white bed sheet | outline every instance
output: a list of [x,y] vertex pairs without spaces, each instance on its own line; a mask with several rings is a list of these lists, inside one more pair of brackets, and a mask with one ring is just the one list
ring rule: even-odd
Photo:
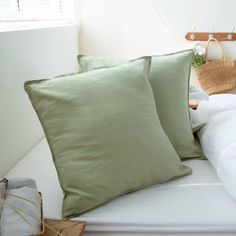
[[[116,236],[137,235],[141,236],[148,235],[186,235],[190,236],[195,235],[236,235],[236,202],[231,199],[225,192],[216,174],[208,161],[200,160],[185,161],[193,170],[193,174],[170,182],[162,185],[155,185],[145,189],[126,195],[74,219],[79,220],[85,220],[87,224],[85,235],[93,236],[98,235],[108,236],[112,235]],[[48,145],[45,138],[30,152],[8,173],[7,177],[29,177],[33,178],[37,181],[38,189],[42,192],[44,200],[44,212],[46,217],[53,218],[61,218],[61,205],[63,196],[52,160]]]
[[198,132],[198,136],[200,140],[203,151],[215,169],[226,190],[236,202],[236,95],[228,94],[218,94],[210,96],[210,100],[201,102],[198,108],[198,113],[204,115],[208,114],[208,121],[206,125]]

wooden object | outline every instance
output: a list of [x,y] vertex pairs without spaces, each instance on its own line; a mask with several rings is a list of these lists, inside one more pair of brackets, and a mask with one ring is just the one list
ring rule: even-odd
[[[86,223],[82,221],[66,220],[59,220],[49,219],[45,219],[45,223],[51,227],[56,231],[60,233],[64,236],[82,236],[83,233],[85,228]],[[58,234],[54,232],[47,227],[46,228],[46,232],[45,236],[58,236]]]
[[[39,191],[39,193],[41,197],[41,222],[42,220],[41,227],[41,232],[40,232],[37,234],[31,236],[58,236],[59,234],[55,232],[58,232],[62,234],[60,235],[67,236],[82,236],[82,234],[84,231],[86,223],[83,221],[64,220],[44,219],[43,212],[43,204],[42,195]],[[48,225],[54,229],[56,231],[53,231],[46,226],[47,225]]]
[[208,41],[209,38],[215,38],[219,41],[235,41],[236,39],[236,33],[230,32],[188,32],[185,36],[186,39],[190,41]]
[[200,102],[200,100],[198,100],[192,99],[194,100],[189,100],[189,107],[193,109],[197,109],[198,106]]
[[40,232],[34,236],[45,236],[45,228],[44,223],[43,208],[43,204],[42,195],[39,191],[39,193],[41,197],[41,219],[42,223],[41,224],[41,232]]

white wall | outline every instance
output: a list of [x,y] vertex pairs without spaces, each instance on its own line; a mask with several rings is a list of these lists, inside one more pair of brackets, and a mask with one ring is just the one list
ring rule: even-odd
[[43,132],[38,120],[27,96],[23,88],[24,81],[37,79],[69,73],[78,71],[76,57],[78,50],[78,36],[77,27],[71,26],[69,27],[63,27],[11,32],[1,32],[0,35],[0,176],[2,176],[43,137]]
[[[195,25],[198,31],[209,31],[213,25],[216,31],[230,31],[233,24],[236,26],[236,13],[235,15],[236,4],[235,0],[175,0],[84,0],[80,0],[81,4],[80,21],[81,19],[80,53],[84,54],[101,55],[106,55],[118,57],[134,57],[147,54],[163,53],[169,51],[181,49],[189,44],[184,38],[185,33],[191,30],[192,25]],[[230,57],[236,57],[236,42],[224,43],[226,54]]]

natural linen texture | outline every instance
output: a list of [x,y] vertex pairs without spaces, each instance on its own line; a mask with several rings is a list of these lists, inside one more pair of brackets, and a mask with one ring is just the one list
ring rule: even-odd
[[190,174],[191,170],[180,162],[177,154],[170,143],[162,128],[156,112],[153,94],[147,76],[149,71],[150,59],[141,59],[124,65],[107,69],[95,70],[90,72],[53,79],[25,82],[25,88],[38,115],[49,143],[61,186],[64,192],[63,209],[63,217],[68,218],[87,211],[115,198],[122,195],[156,183],[161,183],[183,175]]
[[41,198],[38,192],[36,187],[36,183],[33,179],[25,178],[17,178],[7,179],[5,178],[0,181],[0,235],[3,236],[30,235],[34,235],[38,234],[41,230],[41,221],[40,223],[41,215]]
[[[189,81],[193,52],[191,49],[164,55],[156,56],[152,56],[152,60],[149,79],[154,95],[157,111],[163,128],[176,151],[182,159],[190,158],[201,157],[202,153],[195,144],[194,137],[192,132],[191,123],[188,106],[189,94]],[[78,55],[78,60],[80,67],[80,72],[103,68],[107,68],[128,62],[125,60],[113,59],[106,57],[97,57]]]

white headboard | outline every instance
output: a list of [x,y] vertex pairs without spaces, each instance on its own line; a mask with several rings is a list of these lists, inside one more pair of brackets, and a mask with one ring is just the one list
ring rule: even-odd
[[0,35],[0,163],[0,177],[4,175],[17,162],[43,137],[43,132],[35,113],[23,88],[24,81],[54,76],[78,71],[76,58],[78,50],[78,31],[76,26],[70,26],[66,27],[62,27],[10,32],[1,32]]

